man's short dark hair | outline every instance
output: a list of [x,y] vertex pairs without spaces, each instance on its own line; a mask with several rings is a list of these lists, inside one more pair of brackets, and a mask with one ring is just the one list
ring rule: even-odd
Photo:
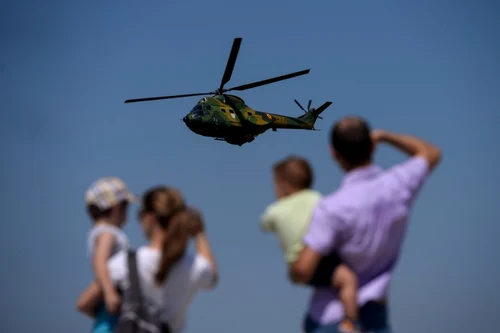
[[297,189],[307,189],[311,188],[313,183],[314,179],[313,171],[308,161],[303,158],[298,156],[292,155],[280,161],[273,165],[273,170],[276,175]]
[[371,129],[369,124],[364,119],[356,117],[347,117],[337,122],[333,127],[331,131],[331,144],[336,151],[346,162],[352,166],[357,166],[365,163],[371,160],[372,151],[373,145],[371,137]]

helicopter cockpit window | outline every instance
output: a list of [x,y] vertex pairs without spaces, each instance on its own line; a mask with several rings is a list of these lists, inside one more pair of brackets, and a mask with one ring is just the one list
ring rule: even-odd
[[203,114],[206,116],[210,115],[211,107],[209,104],[204,104],[203,107]]
[[202,105],[201,104],[197,104],[191,111],[192,114],[194,118],[202,117],[203,115]]

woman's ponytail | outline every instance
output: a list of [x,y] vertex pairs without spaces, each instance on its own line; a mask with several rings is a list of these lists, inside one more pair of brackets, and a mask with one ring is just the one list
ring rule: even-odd
[[162,255],[155,278],[156,284],[162,284],[166,278],[173,264],[177,262],[184,254],[188,244],[191,232],[183,199],[178,191],[165,187],[152,189],[144,198],[144,208],[154,213],[158,222],[163,229],[164,234],[163,238]]
[[178,218],[174,218],[170,223],[166,229],[163,241],[162,255],[158,270],[155,276],[155,281],[159,284],[163,283],[169,272],[173,264],[179,260],[184,255],[190,236],[190,232],[185,224],[182,217],[178,215]]

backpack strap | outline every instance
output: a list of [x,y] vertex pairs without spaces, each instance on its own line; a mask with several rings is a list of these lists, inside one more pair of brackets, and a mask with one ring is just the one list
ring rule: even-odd
[[139,277],[137,268],[136,251],[131,249],[128,252],[128,266],[129,274],[130,292],[131,300],[137,307],[137,311],[140,316],[144,313],[142,295],[140,285]]
[[[137,306],[136,311],[140,318],[142,318],[146,312],[145,305],[143,301],[143,296],[141,291],[140,284],[139,276],[137,266],[137,258],[135,250],[129,249],[128,252],[128,259],[127,257],[129,273],[130,291],[131,301]],[[167,323],[162,323],[161,329],[162,333],[171,333],[170,325]]]

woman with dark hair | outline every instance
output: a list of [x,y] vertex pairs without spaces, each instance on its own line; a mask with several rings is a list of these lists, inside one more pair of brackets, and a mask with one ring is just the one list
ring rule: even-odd
[[[151,189],[145,193],[139,215],[141,225],[149,244],[141,247],[137,250],[137,267],[144,299],[160,311],[162,320],[169,325],[172,333],[178,333],[183,331],[185,326],[185,314],[193,297],[198,291],[213,289],[217,282],[217,267],[206,236],[201,215],[196,211],[187,207],[180,193],[175,189],[163,186],[159,186]],[[128,275],[127,252],[121,252],[114,256],[108,263],[108,269],[112,280],[119,289],[123,289],[124,284],[128,282]],[[102,294],[100,286],[95,282],[81,295],[77,306],[80,311],[92,316],[96,304],[100,301]],[[192,255],[186,253],[186,249],[191,238],[195,238],[196,254]]]

